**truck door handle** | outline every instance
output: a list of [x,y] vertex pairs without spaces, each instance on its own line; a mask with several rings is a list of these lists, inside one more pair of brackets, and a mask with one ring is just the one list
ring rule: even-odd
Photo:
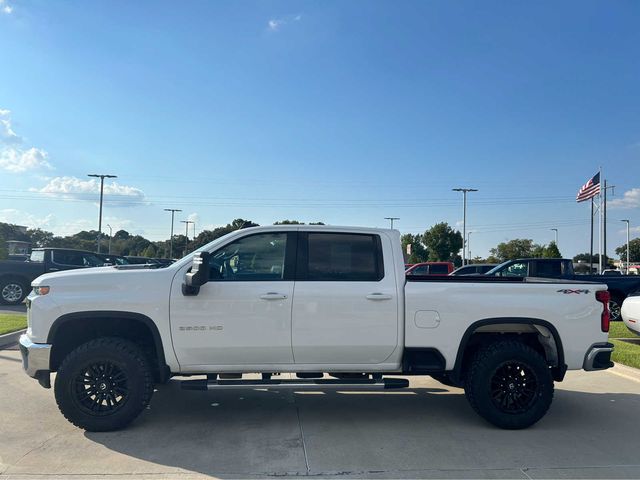
[[260,295],[260,298],[264,300],[282,300],[287,298],[287,294],[282,294],[275,292],[268,292],[268,293]]
[[392,295],[380,293],[371,293],[366,296],[367,299],[376,301],[385,300],[389,300],[393,298]]
[[60,269],[54,268],[50,268],[49,271],[57,271]]

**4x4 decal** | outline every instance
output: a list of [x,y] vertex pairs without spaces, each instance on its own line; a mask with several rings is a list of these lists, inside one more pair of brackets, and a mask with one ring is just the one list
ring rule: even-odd
[[590,290],[586,289],[561,289],[556,291],[559,293],[570,294],[588,294]]

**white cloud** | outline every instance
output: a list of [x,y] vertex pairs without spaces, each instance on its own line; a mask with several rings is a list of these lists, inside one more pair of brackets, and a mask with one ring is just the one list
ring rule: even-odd
[[53,168],[47,159],[49,154],[44,150],[33,147],[27,150],[23,150],[10,147],[0,150],[0,169],[13,173],[21,173],[29,170],[42,169],[51,169]]
[[39,217],[29,213],[15,209],[10,208],[6,209],[0,209],[0,222],[8,223],[16,225],[25,226],[31,228],[38,228],[45,229],[51,227],[54,222],[54,218],[53,214],[49,214],[43,217]]
[[611,200],[607,202],[607,206],[613,208],[622,208],[627,209],[632,208],[636,208],[640,207],[640,188],[633,188],[630,190],[625,192],[622,198],[618,198]]
[[6,109],[0,109],[0,169],[12,173],[22,173],[31,170],[51,169],[52,167],[48,160],[48,154],[45,150],[33,147],[26,149],[16,146],[23,143],[23,138],[18,135],[13,129],[10,110]]
[[[100,190],[100,181],[97,179],[91,179],[85,180],[74,177],[63,176],[50,179],[46,186],[40,189],[30,189],[51,196],[94,202],[98,201]],[[144,192],[134,187],[119,184],[114,181],[104,183],[104,201],[110,203],[111,206],[128,206],[145,203],[145,196]]]
[[16,134],[12,127],[11,114],[10,110],[6,109],[0,109],[0,143],[7,145],[10,145],[22,143],[22,138]]
[[6,14],[11,14],[13,11],[13,7],[5,0],[0,0],[0,11],[1,11]]
[[274,32],[279,31],[283,26],[291,23],[300,21],[303,15],[297,14],[295,15],[288,15],[283,17],[275,18],[271,18],[268,22],[268,30]]

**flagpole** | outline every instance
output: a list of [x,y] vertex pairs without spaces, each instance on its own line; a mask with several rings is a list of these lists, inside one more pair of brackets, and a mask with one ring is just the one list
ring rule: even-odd
[[603,260],[604,268],[606,269],[608,265],[607,258],[607,182],[605,178],[604,183],[604,196],[603,219]]
[[602,172],[602,167],[600,167],[599,172],[600,185],[601,185],[599,197],[600,202],[599,211],[599,263],[598,261],[599,267],[599,274],[602,274],[603,268],[603,259],[602,255],[603,255],[602,247],[603,219],[603,200],[602,183],[603,179]]
[[593,274],[593,241],[594,239],[593,230],[594,204],[593,195],[591,198],[591,206],[590,229],[590,255],[589,270],[589,274]]

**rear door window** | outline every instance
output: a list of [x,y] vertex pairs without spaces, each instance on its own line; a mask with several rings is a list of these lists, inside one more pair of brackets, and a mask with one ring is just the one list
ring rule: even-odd
[[430,266],[430,274],[441,275],[445,275],[449,274],[448,265],[444,264],[433,264],[431,265]]
[[306,250],[303,254],[299,276],[301,280],[316,281],[380,281],[384,276],[384,271],[380,237],[376,235],[341,233],[308,233],[306,246]]
[[562,268],[561,266],[561,262],[553,261],[539,261],[535,263],[536,269],[535,275],[539,277],[554,278],[559,278],[562,276],[561,273]]
[[53,250],[53,262],[62,265],[75,266],[80,267],[84,266],[84,262],[83,258],[82,253],[78,252],[62,251]]

